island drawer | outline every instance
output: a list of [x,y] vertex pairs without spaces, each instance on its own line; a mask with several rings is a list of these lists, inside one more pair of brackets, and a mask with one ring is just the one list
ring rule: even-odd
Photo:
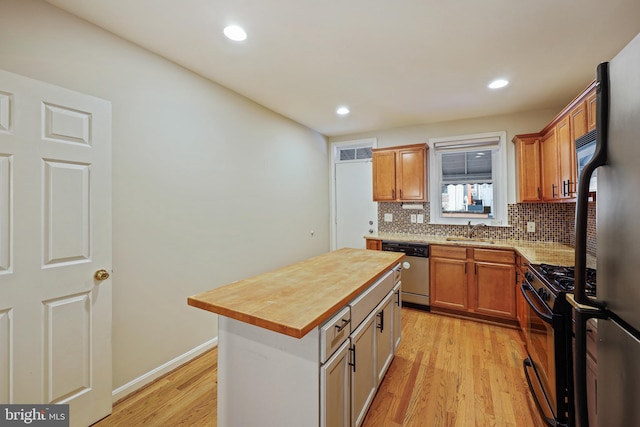
[[392,289],[395,283],[394,280],[395,275],[393,270],[390,270],[366,290],[353,300],[350,302],[351,312],[352,329],[355,330],[376,307]]
[[345,340],[347,340],[351,332],[351,322],[350,307],[346,306],[341,311],[326,322],[320,327],[320,333],[321,363],[324,363],[340,346]]

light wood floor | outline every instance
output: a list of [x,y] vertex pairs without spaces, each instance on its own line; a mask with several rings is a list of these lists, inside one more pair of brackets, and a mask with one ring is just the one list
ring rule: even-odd
[[[522,367],[525,351],[517,330],[403,308],[403,336],[401,345],[381,385],[364,422],[364,427],[395,426],[435,427],[474,426],[543,427],[543,423],[529,394]],[[161,378],[147,387],[114,404],[113,414],[94,425],[98,427],[117,426],[216,426],[217,349],[214,349]]]

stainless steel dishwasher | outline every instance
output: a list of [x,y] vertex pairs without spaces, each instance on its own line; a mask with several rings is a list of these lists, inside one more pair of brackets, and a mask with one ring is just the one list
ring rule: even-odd
[[429,245],[425,243],[418,243],[387,241],[382,240],[382,251],[404,252],[406,256],[402,264],[402,303],[410,306],[414,306],[428,310],[430,305],[429,298]]

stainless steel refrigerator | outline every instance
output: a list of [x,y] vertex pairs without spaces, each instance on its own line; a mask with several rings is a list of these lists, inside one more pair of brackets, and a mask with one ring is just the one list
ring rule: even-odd
[[[574,307],[575,320],[576,348],[574,355],[575,372],[576,420],[578,426],[588,426],[586,390],[586,319],[598,317],[598,346],[597,419],[599,427],[640,426],[640,33],[617,55],[608,63],[600,64],[597,69],[597,89],[596,148],[592,158],[580,173],[576,217],[576,256],[575,289],[573,297],[568,296]],[[590,177],[597,167],[597,291],[595,300],[585,295],[586,238],[587,206]]]

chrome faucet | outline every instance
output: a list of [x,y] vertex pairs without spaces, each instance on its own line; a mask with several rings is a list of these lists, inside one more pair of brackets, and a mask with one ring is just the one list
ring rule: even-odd
[[466,237],[470,239],[477,228],[481,226],[486,226],[486,224],[484,223],[480,223],[473,226],[471,226],[471,221],[469,221],[467,225],[467,235]]

